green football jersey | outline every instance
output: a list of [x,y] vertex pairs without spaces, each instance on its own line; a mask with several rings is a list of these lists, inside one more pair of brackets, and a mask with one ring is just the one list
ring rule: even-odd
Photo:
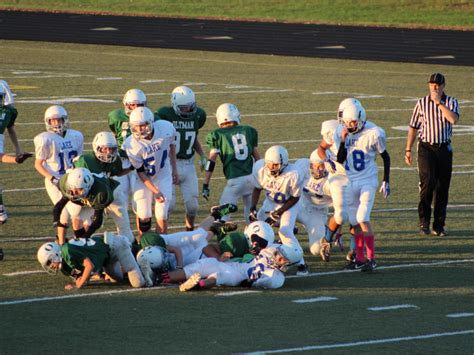
[[147,232],[145,232],[141,237],[140,242],[140,246],[143,248],[150,246],[158,246],[163,248],[166,249],[166,243],[159,233],[151,231]]
[[[131,132],[129,124],[129,118],[126,114],[124,109],[122,108],[110,112],[108,116],[108,124],[110,129],[114,134],[117,140],[118,147],[121,148],[126,138],[131,135]],[[155,112],[154,119],[156,122],[159,118]]]
[[[94,176],[94,182],[89,192],[86,197],[80,199],[78,202],[95,210],[101,210],[106,208],[113,200],[113,191],[119,184],[119,182],[111,179],[100,177]],[[59,188],[63,196],[70,200],[73,198],[66,192],[66,181],[69,174],[67,173],[60,178],[59,184]]]
[[100,176],[101,175],[105,177],[116,176],[121,173],[124,169],[122,167],[122,160],[118,157],[113,163],[107,163],[103,162],[96,158],[95,153],[88,151],[90,152],[86,152],[78,158],[73,163],[74,167],[82,167],[86,168],[96,175]]
[[258,133],[253,127],[242,125],[235,125],[237,126],[216,129],[208,134],[206,141],[209,148],[217,150],[223,165],[223,169],[226,179],[230,179],[252,174],[253,158],[252,154],[254,149],[258,146]]
[[222,253],[227,252],[231,252],[234,257],[242,257],[249,252],[249,247],[247,239],[243,232],[231,232],[223,237],[220,241],[219,244]]
[[173,107],[162,107],[154,114],[161,119],[172,123],[176,130],[176,137],[175,144],[176,142],[177,159],[188,159],[192,158],[195,152],[193,146],[198,134],[198,130],[203,127],[206,121],[206,114],[204,110],[198,107],[195,114],[189,118],[183,118],[176,114]]
[[73,240],[61,246],[62,263],[67,265],[62,266],[67,270],[72,269],[76,269],[82,272],[84,270],[83,263],[86,258],[90,259],[94,265],[93,272],[99,272],[104,265],[108,262],[110,249],[108,245],[105,244],[102,238],[96,236],[87,240],[87,244],[82,240]]
[[16,109],[12,106],[6,105],[8,106],[0,106],[0,134],[4,134],[4,131],[8,128],[13,126],[17,117],[18,113]]

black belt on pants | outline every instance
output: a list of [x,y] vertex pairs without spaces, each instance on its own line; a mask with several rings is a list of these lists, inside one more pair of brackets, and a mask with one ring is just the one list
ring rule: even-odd
[[443,143],[434,143],[424,142],[420,140],[419,139],[419,143],[424,146],[436,149],[449,146],[451,142],[450,141]]

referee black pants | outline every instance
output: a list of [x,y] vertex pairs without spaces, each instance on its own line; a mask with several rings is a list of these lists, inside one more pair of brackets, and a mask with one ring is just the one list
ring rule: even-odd
[[420,226],[429,229],[432,203],[434,208],[433,230],[440,231],[444,229],[446,216],[450,183],[452,172],[452,162],[453,156],[451,144],[431,145],[427,143],[419,142],[418,147],[418,167],[420,183],[420,200],[418,208],[420,222]]

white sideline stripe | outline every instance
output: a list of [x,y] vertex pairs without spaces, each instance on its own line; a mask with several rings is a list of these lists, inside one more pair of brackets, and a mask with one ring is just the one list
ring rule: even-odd
[[471,317],[473,317],[474,315],[474,313],[453,313],[455,314],[450,314],[446,315],[446,317],[453,318]]
[[39,273],[43,273],[45,271],[43,270],[33,270],[31,271],[27,271],[17,272],[7,273],[3,274],[3,276],[10,277],[23,275],[27,275]]
[[251,355],[249,354],[255,355],[276,353],[295,352],[326,349],[343,348],[356,346],[380,344],[396,342],[427,339],[450,336],[461,335],[474,334],[474,329],[468,329],[466,330],[456,331],[452,332],[436,333],[420,335],[401,337],[378,339],[369,340],[335,344],[317,345],[283,349],[271,350],[259,351],[255,352],[243,353],[244,354]]
[[217,297],[222,297],[233,296],[237,296],[245,294],[249,294],[260,293],[263,291],[251,290],[246,290],[244,291],[236,291],[219,293],[214,296]]
[[335,297],[328,297],[323,296],[319,297],[306,299],[302,299],[292,300],[293,304],[294,303],[300,304],[305,303],[324,302],[337,300],[339,298]]
[[60,300],[79,298],[95,296],[101,296],[117,294],[135,292],[152,291],[167,288],[162,286],[161,287],[141,288],[137,288],[120,290],[116,290],[104,292],[95,292],[89,293],[60,296],[51,297],[33,298],[20,300],[6,301],[0,302],[0,306],[7,305],[12,305],[29,303]]
[[379,311],[394,310],[401,309],[412,308],[419,309],[419,307],[415,305],[405,304],[401,304],[399,305],[388,306],[380,307],[371,307],[367,308],[368,310],[373,311]]
[[[0,306],[4,305],[8,305],[26,303],[38,302],[64,299],[81,297],[106,295],[129,292],[137,292],[150,290],[168,288],[166,287],[153,287],[151,288],[145,288],[133,289],[119,290],[104,292],[99,292],[75,295],[62,296],[27,299],[20,300],[8,301],[0,302]],[[378,267],[378,269],[387,269],[400,268],[424,266],[442,265],[459,263],[474,262],[474,259],[467,259],[465,260],[456,260],[440,262],[412,264],[396,265],[382,267]],[[298,278],[316,276],[324,276],[344,273],[353,272],[359,272],[356,270],[349,271],[347,270],[340,270],[340,271],[313,273],[308,275],[302,276],[294,275],[285,277],[288,278]],[[234,292],[230,292],[228,293],[241,293],[247,291],[236,291]],[[260,290],[255,292],[261,292]]]
[[[436,262],[411,264],[405,264],[382,266],[378,266],[377,270],[393,269],[406,268],[417,267],[446,265],[453,264],[470,263],[474,262],[474,259],[465,259],[461,260],[452,260]],[[337,270],[335,271],[325,272],[311,273],[307,275],[302,276],[298,275],[294,275],[286,276],[287,279],[300,278],[312,277],[316,276],[326,276],[339,274],[357,272],[361,272],[358,270]]]

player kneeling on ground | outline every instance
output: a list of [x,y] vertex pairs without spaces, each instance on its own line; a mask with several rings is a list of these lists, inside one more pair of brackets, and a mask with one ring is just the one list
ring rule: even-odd
[[288,266],[298,262],[302,256],[302,252],[300,248],[294,248],[284,245],[273,245],[264,249],[256,256],[247,253],[239,262],[233,261],[225,262],[221,262],[213,258],[202,259],[194,263],[183,268],[183,270],[176,270],[162,275],[162,283],[172,283],[183,282],[180,286],[180,291],[184,292],[194,289],[208,289],[217,286],[248,286],[257,288],[274,289],[282,287],[285,279],[283,273],[287,270]]
[[49,242],[42,245],[37,252],[37,257],[44,270],[50,274],[56,274],[60,270],[66,275],[73,277],[75,281],[73,284],[67,284],[64,289],[69,290],[84,287],[93,275],[104,271],[112,279],[118,281],[124,281],[124,272],[128,273],[128,278],[132,287],[143,287],[145,282],[138,265],[133,256],[127,238],[106,231],[104,234],[96,234],[88,239],[81,238],[72,240],[60,246],[53,242]]

